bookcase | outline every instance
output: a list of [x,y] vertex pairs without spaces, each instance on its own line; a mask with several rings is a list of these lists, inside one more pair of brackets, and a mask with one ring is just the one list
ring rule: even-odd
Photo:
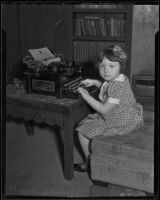
[[[112,44],[118,44],[126,51],[128,55],[127,68],[125,73],[126,73],[130,79],[131,46],[132,30],[132,23],[133,7],[132,5],[116,4],[110,4],[104,3],[106,4],[86,4],[72,5],[72,34],[73,54],[73,58],[75,62],[79,62],[88,65],[94,62],[94,59],[97,53],[106,47]],[[93,75],[93,67],[91,67],[89,73]]]

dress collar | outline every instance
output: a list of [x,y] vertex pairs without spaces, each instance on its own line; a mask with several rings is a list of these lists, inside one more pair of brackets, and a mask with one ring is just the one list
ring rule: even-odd
[[124,82],[125,80],[125,76],[122,74],[120,74],[117,78],[112,81],[119,81]]
[[118,77],[113,80],[109,82],[108,81],[104,81],[102,85],[104,85],[108,84],[113,81],[117,81],[124,82],[125,80],[125,78],[124,74],[120,74]]

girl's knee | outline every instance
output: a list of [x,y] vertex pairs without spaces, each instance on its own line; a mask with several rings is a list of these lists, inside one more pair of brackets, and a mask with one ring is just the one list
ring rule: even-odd
[[78,137],[80,138],[84,138],[83,134],[80,132],[78,132]]
[[91,140],[85,136],[80,132],[78,132],[79,139],[88,140],[86,141]]

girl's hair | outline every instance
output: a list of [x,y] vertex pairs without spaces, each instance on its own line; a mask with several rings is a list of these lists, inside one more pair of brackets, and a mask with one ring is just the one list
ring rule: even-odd
[[99,52],[98,56],[97,56],[95,64],[96,68],[99,68],[100,63],[103,61],[104,57],[105,57],[109,60],[113,62],[119,62],[120,66],[120,73],[123,73],[126,67],[127,56],[126,54],[119,45],[112,45],[108,47],[103,50],[104,51]]

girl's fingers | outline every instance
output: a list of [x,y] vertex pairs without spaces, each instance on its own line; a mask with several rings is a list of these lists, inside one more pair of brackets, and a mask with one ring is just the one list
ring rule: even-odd
[[84,79],[86,80],[82,80],[81,83],[91,82],[90,81],[89,79]]
[[92,83],[88,80],[83,80],[85,81],[80,82],[86,86],[90,86],[91,84]]
[[81,87],[80,87],[76,90],[81,93],[87,91]]
[[82,92],[82,88],[80,87],[79,86],[77,90],[80,94]]

